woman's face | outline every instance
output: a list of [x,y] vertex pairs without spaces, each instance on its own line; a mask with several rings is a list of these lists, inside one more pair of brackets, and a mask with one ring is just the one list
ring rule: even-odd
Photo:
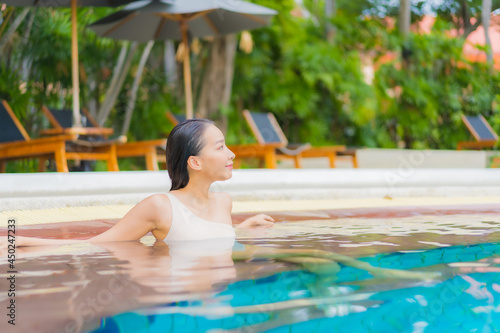
[[210,176],[213,181],[217,181],[230,179],[232,175],[233,163],[235,156],[233,152],[226,147],[224,135],[215,125],[209,125],[204,134],[204,146],[197,156],[201,164],[202,170]]

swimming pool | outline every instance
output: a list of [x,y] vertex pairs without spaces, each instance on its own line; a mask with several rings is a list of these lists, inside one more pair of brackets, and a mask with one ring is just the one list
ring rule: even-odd
[[[498,331],[500,304],[499,258],[500,244],[500,207],[493,205],[477,205],[468,207],[398,208],[307,211],[271,214],[280,222],[272,229],[238,233],[238,245],[222,241],[191,244],[166,244],[146,235],[141,242],[112,243],[95,246],[84,244],[50,248],[21,248],[18,253],[17,308],[18,325],[13,329],[1,321],[2,331],[65,332],[201,332],[210,331],[275,332],[324,332],[341,331],[347,326],[351,332],[425,332]],[[27,226],[23,228],[24,235],[66,238],[87,238],[110,227],[115,222],[106,220],[81,223],[63,223]],[[255,247],[264,249],[268,256],[253,255],[252,259],[232,260],[236,256]],[[276,254],[289,249],[307,254],[286,260],[276,260]],[[341,263],[321,260],[324,252],[339,254]],[[0,263],[2,267],[1,289],[6,290],[5,268],[7,263],[3,254]],[[395,275],[399,271],[371,271],[370,267],[402,270],[404,275]],[[5,309],[8,299],[4,291],[0,296],[0,307]],[[356,260],[342,263],[342,255]],[[234,218],[241,221],[246,215],[241,214]],[[414,272],[424,273],[412,278]]]
[[211,330],[235,330],[247,332],[342,332],[349,328],[350,332],[443,332],[500,331],[500,261],[492,259],[500,254],[500,242],[479,245],[450,247],[445,249],[429,250],[416,253],[399,253],[362,258],[364,261],[380,267],[388,267],[407,270],[425,267],[425,271],[438,271],[443,274],[441,279],[425,281],[415,280],[405,281],[395,278],[375,280],[365,272],[342,266],[332,275],[314,274],[303,270],[282,272],[262,278],[235,282],[222,289],[209,298],[169,303],[136,312],[130,312],[106,318],[101,322],[101,327],[93,332],[205,332]]

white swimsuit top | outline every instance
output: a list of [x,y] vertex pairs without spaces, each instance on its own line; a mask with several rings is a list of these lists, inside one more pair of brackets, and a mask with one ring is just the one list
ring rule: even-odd
[[170,229],[164,241],[187,241],[213,239],[226,238],[235,238],[235,231],[233,227],[227,224],[212,222],[202,219],[194,214],[176,198],[174,194],[167,193],[168,198],[169,197],[172,209],[172,220]]

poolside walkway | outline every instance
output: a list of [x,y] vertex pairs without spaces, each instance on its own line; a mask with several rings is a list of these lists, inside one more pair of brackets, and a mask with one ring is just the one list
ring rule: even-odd
[[[476,204],[500,204],[500,169],[288,169],[269,170],[263,169],[235,170],[231,180],[214,184],[212,190],[226,192],[234,198],[233,213],[346,209],[377,207],[460,206]],[[155,172],[104,172],[59,174],[49,173],[0,175],[0,202],[2,209],[0,213],[0,226],[4,226],[9,218],[17,218],[19,224],[31,224],[120,218],[136,203],[151,194],[166,192],[171,185],[166,171]]]
[[[269,213],[276,212],[291,212],[306,211],[367,208],[401,207],[411,209],[434,207],[438,208],[449,207],[469,207],[475,205],[500,205],[500,196],[488,196],[484,197],[430,197],[382,198],[342,199],[312,200],[277,200],[255,201],[233,201],[233,214],[265,212]],[[121,219],[135,204],[123,204],[121,205],[112,205],[69,207],[43,209],[21,210],[8,211],[0,213],[0,227],[6,227],[8,219],[15,218],[19,226],[28,225],[33,225],[49,223],[74,222],[100,220],[108,220]]]
[[[458,151],[456,150],[422,150],[398,149],[363,148],[356,151],[359,167],[363,169],[372,168],[383,168],[387,169],[392,168],[450,168],[454,169],[459,168],[478,168],[483,169],[490,166],[492,157],[500,157],[500,151],[484,150],[479,151],[467,150]],[[329,168],[328,160],[324,158],[305,158],[302,160],[303,168]],[[341,159],[336,162],[336,168],[352,168],[352,162],[348,159]],[[279,163],[279,168],[284,168],[288,169],[294,167],[293,160],[284,160]]]

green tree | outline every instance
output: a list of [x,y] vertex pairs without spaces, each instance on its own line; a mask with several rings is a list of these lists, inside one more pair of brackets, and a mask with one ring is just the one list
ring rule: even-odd
[[[366,83],[362,71],[360,53],[387,42],[382,32],[383,26],[379,21],[360,16],[359,12],[347,14],[339,2],[339,14],[332,20],[337,32],[332,44],[327,42],[324,34],[326,23],[322,5],[315,12],[310,5],[314,3],[306,3],[309,13],[317,13],[318,17],[294,17],[290,13],[293,2],[283,2],[272,27],[252,32],[257,47],[250,55],[239,53],[236,62],[233,101],[233,105],[238,113],[244,108],[275,113],[290,141],[307,141],[315,144],[340,143],[370,145],[374,144],[370,121],[375,117],[375,95],[372,87]],[[317,22],[323,22],[319,27]]]
[[[470,33],[477,29],[482,23],[482,0],[445,0],[434,3],[432,10],[437,13],[440,18],[453,24],[456,29],[464,39],[468,37]],[[493,11],[500,8],[500,0],[491,0],[491,11]]]
[[461,123],[461,114],[481,114],[493,117],[492,103],[500,92],[500,78],[498,73],[491,73],[486,64],[467,62],[462,53],[463,39],[452,38],[447,36],[448,25],[438,21],[432,34],[410,34],[411,53],[408,67],[404,70],[395,62],[382,65],[376,75],[376,85],[380,112],[377,118],[377,124],[381,130],[377,132],[377,140],[381,146],[391,146],[402,145],[407,148],[455,149],[458,141],[463,141],[467,134]]

